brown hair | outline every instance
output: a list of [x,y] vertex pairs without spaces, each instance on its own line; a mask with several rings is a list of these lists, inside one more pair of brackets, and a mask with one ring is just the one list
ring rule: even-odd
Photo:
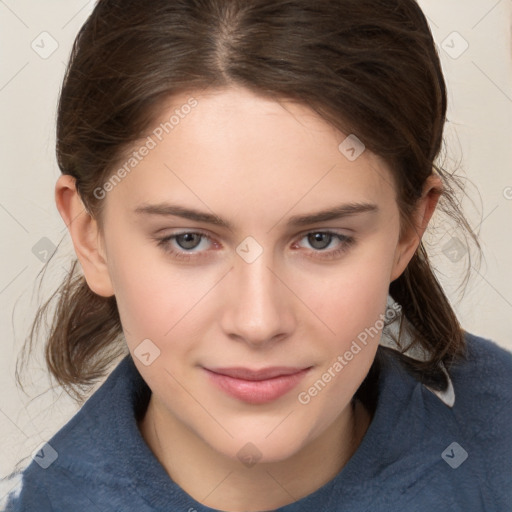
[[[144,1],[99,0],[74,42],[59,101],[57,124],[57,160],[62,173],[73,176],[85,207],[101,226],[102,201],[93,192],[111,176],[116,165],[155,120],[161,103],[177,93],[239,84],[262,96],[292,100],[308,106],[345,134],[355,134],[369,150],[382,157],[393,170],[402,229],[409,221],[426,179],[435,169],[444,183],[439,207],[461,226],[479,247],[478,240],[460,210],[455,195],[456,188],[462,189],[459,179],[435,165],[441,151],[447,104],[446,88],[437,51],[425,17],[415,0],[162,0]],[[58,299],[46,346],[46,360],[51,373],[64,388],[77,396],[106,373],[111,363],[126,349],[121,341],[122,330],[115,297],[102,298],[90,290],[74,259],[68,278],[38,311],[29,336],[29,348],[52,301]],[[414,342],[431,351],[431,359],[423,363],[400,357],[405,366],[426,383],[440,373],[439,363],[451,364],[464,354],[464,332],[431,267],[422,241],[404,273],[390,285],[389,291],[417,332]]]

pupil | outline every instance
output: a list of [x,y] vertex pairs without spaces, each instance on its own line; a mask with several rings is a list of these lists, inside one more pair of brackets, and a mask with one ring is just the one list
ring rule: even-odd
[[[313,247],[319,249],[323,249],[329,245],[331,235],[330,235],[326,233],[314,233],[316,234],[310,235],[310,242]],[[327,238],[327,244],[325,244],[325,240],[324,239],[324,244],[322,244],[322,238]],[[320,243],[320,247],[315,244]]]
[[[191,233],[185,233],[187,234],[178,235],[177,240],[180,246],[185,249],[189,249],[194,248],[196,244],[194,239],[199,236],[197,234]],[[180,239],[184,241],[184,243],[180,242]]]

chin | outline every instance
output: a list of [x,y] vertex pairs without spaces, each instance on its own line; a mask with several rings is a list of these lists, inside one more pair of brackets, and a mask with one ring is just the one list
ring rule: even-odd
[[292,457],[300,451],[307,442],[307,434],[301,436],[296,432],[292,433],[283,429],[279,436],[275,431],[268,435],[268,428],[265,431],[255,432],[253,436],[245,431],[243,436],[237,437],[234,439],[226,439],[224,443],[220,444],[216,443],[209,443],[213,449],[236,462],[240,462],[244,466],[250,468],[257,464],[269,464],[282,462]]

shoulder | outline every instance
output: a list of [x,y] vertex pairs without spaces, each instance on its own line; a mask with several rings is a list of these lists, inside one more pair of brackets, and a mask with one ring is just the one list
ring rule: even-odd
[[476,443],[480,440],[489,447],[493,443],[492,448],[498,450],[499,443],[503,442],[501,449],[509,452],[512,462],[512,430],[509,426],[512,422],[512,353],[499,345],[494,341],[466,332],[466,352],[465,357],[449,367],[448,372],[452,381],[455,394],[454,416],[461,429]]
[[141,382],[132,363],[126,358],[117,367],[103,384],[71,419],[67,424],[33,454],[30,463],[21,473],[17,473],[4,480],[3,485],[6,490],[4,499],[7,512],[26,512],[36,510],[40,512],[52,512],[52,506],[68,510],[69,500],[74,500],[72,510],[87,510],[90,506],[90,495],[97,495],[100,488],[117,478],[111,467],[117,456],[123,439],[128,442],[133,433],[128,429],[129,419],[133,417],[133,403]]
[[[491,340],[465,332],[465,354],[453,364],[446,367],[453,390],[454,401],[435,393],[406,369],[392,351],[383,351],[383,370],[380,375],[377,411],[362,445],[364,449],[356,460],[358,465],[370,477],[373,466],[379,471],[373,478],[379,481],[377,488],[387,488],[388,501],[378,510],[447,510],[461,512],[491,510],[508,510],[512,501],[512,377],[512,353]],[[372,461],[368,466],[365,457]]]
[[512,352],[502,347],[493,340],[486,338],[467,332],[465,332],[465,337],[467,342],[468,356],[473,360],[477,357],[485,358],[486,361],[490,363],[494,363],[499,366],[504,364],[508,366],[509,371],[512,367]]
[[512,353],[489,339],[466,333],[466,355],[465,359],[451,366],[448,371],[452,380],[455,393],[455,404],[453,408],[453,418],[468,456],[473,460],[474,475],[478,477],[487,497],[488,503],[492,502],[497,510],[504,510],[504,506],[512,497],[512,412]]
[[468,407],[472,405],[485,409],[494,409],[497,404],[508,407],[508,414],[512,403],[512,353],[499,345],[494,341],[466,332],[466,351],[465,358],[453,364],[448,370],[455,389],[456,401]]
[[31,488],[30,492],[26,492],[25,485],[28,475],[28,471],[23,472],[16,472],[9,475],[4,478],[0,479],[0,510],[3,512],[23,512],[36,510],[42,512],[54,512],[48,497],[37,481],[30,483]]

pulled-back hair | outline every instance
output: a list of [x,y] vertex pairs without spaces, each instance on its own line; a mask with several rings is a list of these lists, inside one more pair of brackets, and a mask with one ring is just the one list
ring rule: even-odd
[[[62,173],[75,177],[77,189],[85,207],[102,228],[103,199],[94,192],[107,181],[135,141],[140,140],[158,116],[164,102],[177,93],[236,85],[273,100],[288,99],[307,106],[345,134],[354,134],[389,165],[394,178],[402,231],[412,222],[412,214],[427,178],[436,171],[444,185],[438,207],[454,220],[479,247],[478,240],[458,206],[455,190],[462,189],[459,179],[438,165],[446,119],[447,95],[439,58],[427,21],[415,0],[129,0],[99,0],[74,42],[59,100],[57,123],[57,160]],[[30,347],[52,302],[57,300],[45,349],[49,370],[61,385],[77,396],[104,375],[111,362],[126,349],[115,297],[101,297],[90,290],[75,258],[68,277],[38,311],[27,342]],[[389,291],[415,329],[414,343],[429,351],[430,359],[421,363],[402,356],[401,361],[425,383],[440,375],[440,362],[448,366],[464,354],[464,332],[433,271],[422,241],[403,274],[390,284]]]

